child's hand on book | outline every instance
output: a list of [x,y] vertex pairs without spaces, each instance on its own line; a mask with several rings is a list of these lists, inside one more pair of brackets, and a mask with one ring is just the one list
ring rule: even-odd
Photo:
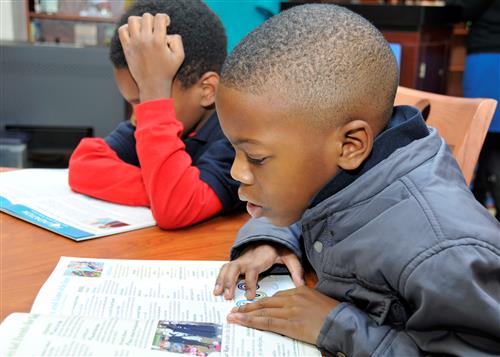
[[184,52],[182,40],[179,35],[167,35],[167,28],[170,23],[170,17],[165,14],[157,14],[153,16],[146,12],[142,17],[132,16],[128,18],[128,23],[119,28],[118,33],[128,65],[129,70],[139,89],[141,102],[151,100],[166,98],[170,98],[172,83],[176,74],[184,59]]
[[274,296],[262,299],[252,303],[233,308],[231,312],[227,317],[228,322],[237,324],[248,327],[277,333],[312,344],[316,344],[320,331],[328,314],[339,304],[339,302],[315,290],[304,286],[297,288],[278,292]]
[[248,299],[254,299],[256,292],[256,287],[259,274],[267,270],[274,264],[285,264],[287,267],[296,286],[300,286],[304,285],[303,274],[303,269],[299,260],[293,252],[282,246],[278,246],[267,244],[252,245],[245,249],[241,256],[237,259],[226,264],[222,267],[216,280],[214,291],[215,296],[223,294],[225,299],[232,299],[234,296],[235,287],[240,275],[244,275],[246,287],[247,287],[246,295]]

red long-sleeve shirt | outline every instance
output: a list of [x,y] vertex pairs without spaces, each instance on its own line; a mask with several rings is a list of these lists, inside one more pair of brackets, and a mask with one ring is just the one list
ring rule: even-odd
[[141,103],[135,107],[136,123],[135,137],[136,145],[135,149],[140,163],[140,167],[124,162],[113,149],[101,138],[84,138],[74,152],[70,160],[69,171],[69,183],[72,189],[78,192],[101,199],[121,204],[132,205],[149,206],[158,225],[165,229],[178,228],[196,223],[215,215],[222,210],[222,203],[216,193],[200,176],[200,170],[192,164],[192,159],[185,149],[185,145],[181,138],[183,126],[176,118],[172,98]]

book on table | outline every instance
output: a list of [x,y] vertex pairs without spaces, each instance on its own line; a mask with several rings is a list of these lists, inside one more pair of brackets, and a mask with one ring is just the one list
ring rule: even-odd
[[77,241],[85,240],[152,226],[156,224],[149,208],[115,204],[73,192],[68,185],[68,169],[25,169],[0,173],[0,210],[4,212],[51,231]]
[[[251,302],[245,298],[245,285],[242,280],[237,283],[235,299],[226,301],[222,297],[213,295],[213,285],[223,261],[186,261],[124,260],[62,257],[53,272],[38,293],[30,313],[12,313],[0,324],[0,356],[34,355],[55,356],[137,356],[156,355],[161,356],[185,354],[200,356],[321,356],[316,347],[274,333],[261,331],[227,323],[226,316],[232,308]],[[294,287],[289,275],[271,275],[258,280],[256,299],[271,296],[278,291]]]

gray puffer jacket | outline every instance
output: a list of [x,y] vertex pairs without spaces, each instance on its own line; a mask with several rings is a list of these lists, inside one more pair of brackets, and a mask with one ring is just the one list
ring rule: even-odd
[[395,151],[346,187],[306,211],[300,222],[291,227],[281,228],[270,225],[265,219],[250,220],[241,230],[232,250],[232,259],[236,259],[247,244],[262,241],[278,242],[293,250],[300,258],[306,259],[300,246],[305,246],[305,254],[318,276],[317,290],[342,302],[327,316],[317,341],[318,346],[326,355],[349,356],[409,356],[434,355],[485,356],[500,355],[500,225],[474,198],[466,185],[458,167],[446,145],[434,129],[430,129],[430,134]]

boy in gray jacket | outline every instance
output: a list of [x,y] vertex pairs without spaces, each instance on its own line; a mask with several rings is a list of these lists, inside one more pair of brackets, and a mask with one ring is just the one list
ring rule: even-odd
[[[257,276],[277,264],[285,264],[298,287],[235,309],[228,316],[228,321],[255,328],[272,331],[317,345],[325,354],[339,356],[500,355],[500,225],[472,196],[451,153],[435,129],[426,126],[419,111],[411,107],[392,107],[398,83],[397,65],[387,43],[379,32],[363,18],[341,7],[330,5],[307,5],[293,8],[274,17],[252,32],[235,48],[223,67],[216,103],[222,129],[237,151],[231,174],[240,184],[239,194],[253,218],[241,231],[231,253],[232,262],[222,267],[213,292],[232,299],[238,275],[244,275],[249,299],[255,295]],[[314,290],[303,285],[301,259],[310,262],[319,278]]]

